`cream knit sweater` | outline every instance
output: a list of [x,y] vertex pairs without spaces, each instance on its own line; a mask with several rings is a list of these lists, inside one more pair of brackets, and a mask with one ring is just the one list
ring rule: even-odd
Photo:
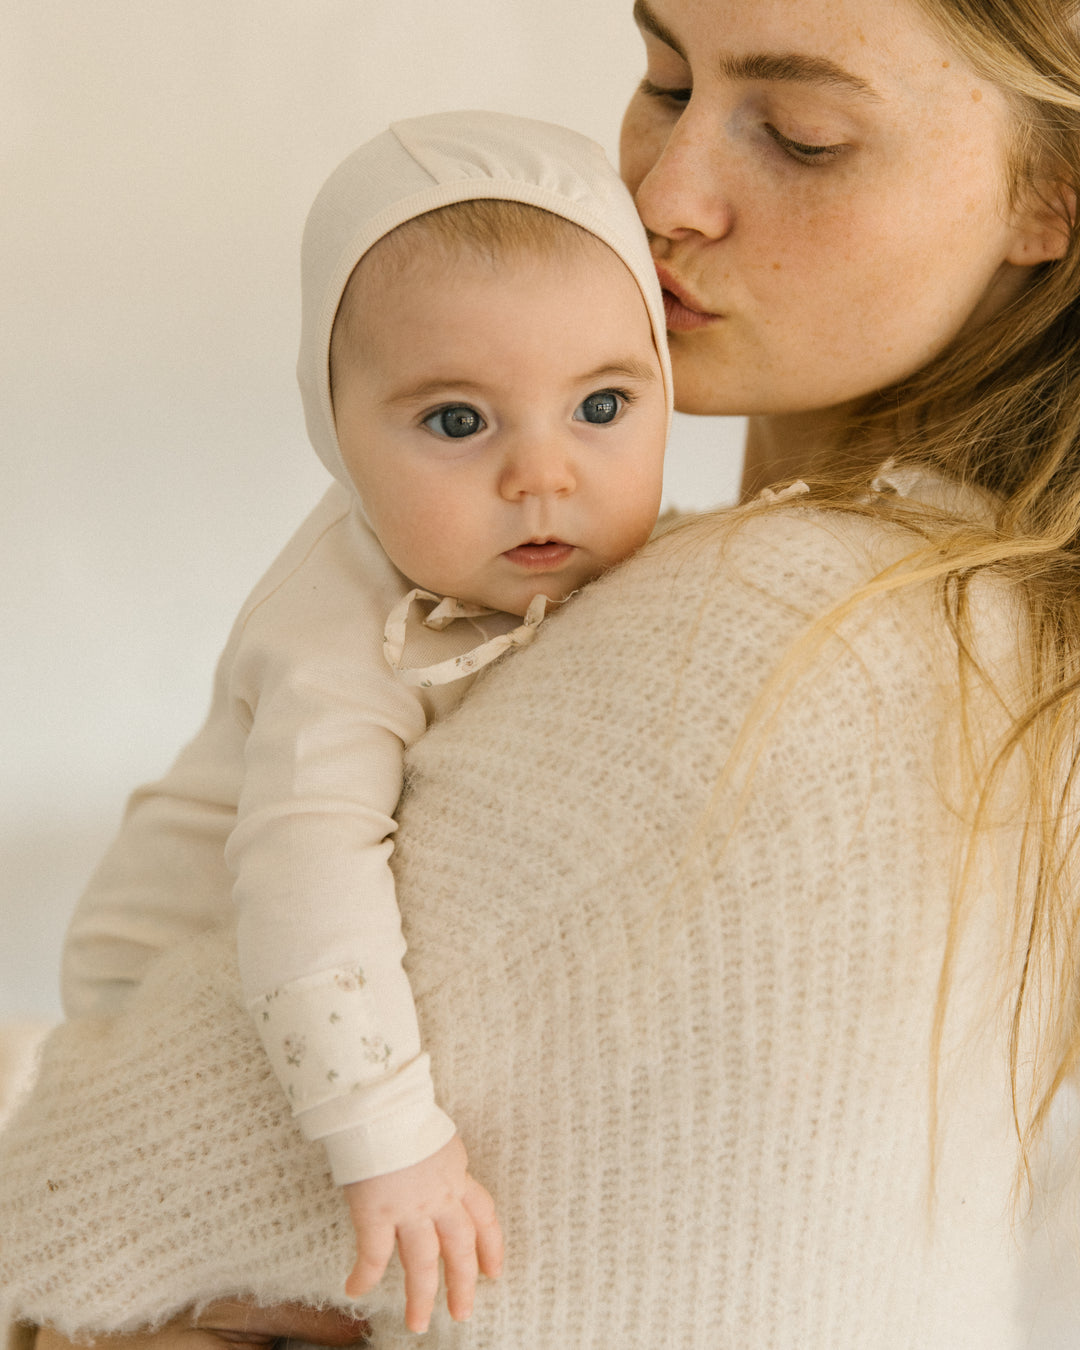
[[[481,680],[464,706],[415,745],[395,864],[410,950],[407,961],[439,1094],[468,1142],[474,1172],[494,1193],[509,1240],[505,1277],[482,1288],[471,1324],[436,1319],[426,1344],[462,1350],[1004,1350],[1046,1346],[1026,1266],[1031,1232],[1008,1212],[1014,1165],[999,992],[1013,840],[1008,820],[988,849],[954,987],[943,1068],[936,1201],[928,1206],[929,1047],[954,852],[962,831],[948,808],[951,730],[955,725],[955,652],[927,590],[878,601],[848,621],[778,712],[751,775],[720,776],[763,681],[807,622],[906,549],[893,527],[787,506],[698,544],[676,532],[591,588],[546,625],[535,645]],[[242,1010],[227,932],[193,942],[154,966],[117,1026],[72,1025],[53,1037],[38,1094],[0,1142],[0,1317],[48,1318],[65,1330],[133,1327],[221,1293],[337,1301],[350,1258],[348,1222],[317,1150],[297,1136]],[[986,587],[977,600],[980,647],[1006,684],[1018,619],[1006,595]],[[378,1347],[410,1346],[393,1275],[371,1300]],[[1056,1250],[1061,1280],[1078,1284],[1075,1255]]]

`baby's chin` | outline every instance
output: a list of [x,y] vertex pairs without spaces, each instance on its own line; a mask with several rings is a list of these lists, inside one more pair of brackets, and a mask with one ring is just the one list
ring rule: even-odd
[[546,613],[550,613],[600,576],[607,568],[600,567],[578,574],[571,578],[535,578],[512,594],[503,593],[499,598],[493,594],[487,599],[479,599],[474,602],[519,617],[524,617],[536,595],[543,595],[547,601]]

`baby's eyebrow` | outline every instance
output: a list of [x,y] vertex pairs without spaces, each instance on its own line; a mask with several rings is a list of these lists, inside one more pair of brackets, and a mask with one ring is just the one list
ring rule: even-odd
[[647,363],[632,357],[627,358],[608,363],[589,371],[578,377],[581,383],[602,382],[611,379],[623,378],[642,383],[655,381],[658,377],[658,370]]
[[484,392],[483,386],[473,380],[439,376],[435,378],[421,381],[414,385],[396,389],[383,401],[388,405],[410,404],[452,391],[455,397],[461,394],[479,396]]
[[[396,389],[383,401],[385,406],[405,406],[423,402],[434,397],[451,395],[455,398],[484,395],[486,391],[483,385],[473,380],[439,376],[413,385]],[[630,356],[609,362],[574,377],[573,384],[592,384],[621,379],[643,384],[655,381],[659,372],[647,363]]]

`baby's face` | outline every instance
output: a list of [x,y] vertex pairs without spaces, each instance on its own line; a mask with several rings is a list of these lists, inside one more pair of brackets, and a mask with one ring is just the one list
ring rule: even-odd
[[646,541],[659,510],[666,415],[662,376],[644,303],[627,267],[609,249],[570,241],[565,258],[509,257],[492,262],[462,250],[449,261],[437,249],[385,274],[375,262],[357,290],[358,348],[335,368],[334,404],[339,445],[372,525],[391,561],[414,585],[520,615],[538,592],[557,602]]

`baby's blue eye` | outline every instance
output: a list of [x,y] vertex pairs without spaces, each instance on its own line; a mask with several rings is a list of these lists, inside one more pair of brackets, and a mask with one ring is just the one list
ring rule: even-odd
[[575,419],[597,424],[610,423],[619,412],[622,400],[619,394],[612,390],[604,390],[589,395],[577,408],[574,415]]
[[449,405],[439,409],[424,420],[423,425],[436,435],[456,439],[471,436],[484,428],[485,424],[481,415],[473,408],[467,405]]

